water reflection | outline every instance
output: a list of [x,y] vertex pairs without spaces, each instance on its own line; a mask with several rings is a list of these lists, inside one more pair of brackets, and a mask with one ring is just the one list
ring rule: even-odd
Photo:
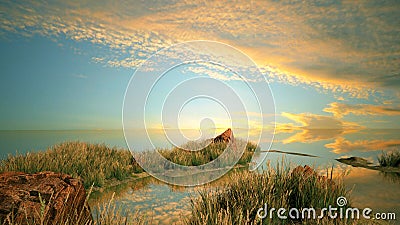
[[374,212],[395,212],[398,218],[400,214],[400,193],[399,182],[400,182],[398,174],[395,176],[389,175],[391,179],[388,179],[388,174],[385,175],[381,172],[367,169],[363,168],[353,167],[349,166],[350,172],[345,178],[345,183],[348,187],[352,187],[353,189],[351,194],[352,198],[352,204],[356,207],[364,208],[368,207],[374,210]]
[[117,198],[118,199],[122,197],[127,194],[132,193],[136,191],[146,189],[149,185],[157,182],[158,181],[153,178],[149,176],[147,177],[142,178],[129,182],[123,183],[119,185],[107,188],[108,189],[102,189],[98,191],[93,191],[90,195],[90,202],[89,200],[90,205],[95,206],[99,204],[101,204],[108,201],[113,197]]
[[276,135],[275,140],[272,147],[279,150],[309,154],[332,159],[343,157],[356,156],[371,159],[369,160],[376,163],[378,155],[382,153],[382,151],[392,151],[400,148],[400,140],[399,136],[400,130],[381,130],[367,129],[354,132],[354,130],[350,130],[314,129],[314,130],[307,129],[298,131],[295,135],[289,133],[282,132]]
[[380,172],[380,175],[383,176],[384,179],[395,184],[400,184],[400,173],[394,172]]
[[[155,178],[149,177],[108,189],[100,193],[95,193],[91,197],[89,204],[92,209],[96,209],[96,206],[109,202],[115,191],[115,200],[117,205],[123,213],[126,212],[134,212],[139,211],[141,216],[143,215],[151,220],[152,224],[180,224],[190,213],[190,199],[197,197],[198,190],[213,188],[221,186],[224,182],[229,182],[230,172],[224,176],[206,185],[192,187],[188,187],[169,185],[159,181]],[[95,218],[98,210],[92,210]],[[243,170],[243,168],[239,168],[238,170]]]

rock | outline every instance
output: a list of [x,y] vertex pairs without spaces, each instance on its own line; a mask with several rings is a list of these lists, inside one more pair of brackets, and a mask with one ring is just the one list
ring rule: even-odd
[[304,176],[308,176],[306,177],[313,176],[318,176],[318,175],[312,168],[307,165],[303,166],[305,167],[299,166],[298,166],[294,169],[292,170],[292,174],[300,174],[300,173]]
[[331,179],[325,176],[318,175],[316,171],[309,166],[307,165],[303,166],[305,167],[299,166],[298,166],[292,170],[292,175],[300,175],[304,177],[306,179],[313,177],[317,178],[320,182],[324,183],[328,183],[333,189],[336,187],[335,182]]
[[370,164],[372,164],[372,163],[365,159],[360,157],[350,157],[348,158],[343,158],[335,159],[338,161],[346,164],[351,165],[355,167],[366,167]]
[[67,219],[69,224],[89,224],[92,220],[91,212],[86,202],[86,193],[81,180],[73,178],[69,175],[51,172],[42,172],[34,174],[28,174],[20,172],[5,172],[0,175],[0,224],[9,224],[11,220],[15,224],[64,224]]
[[213,141],[214,143],[218,142],[222,142],[227,143],[231,141],[232,140],[234,140],[233,132],[232,132],[231,128],[229,128],[221,134],[214,138]]

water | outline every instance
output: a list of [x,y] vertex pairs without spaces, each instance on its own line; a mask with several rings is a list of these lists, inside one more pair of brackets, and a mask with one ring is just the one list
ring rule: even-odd
[[0,131],[0,158],[5,158],[8,154],[23,153],[30,151],[36,151],[45,150],[49,147],[56,144],[67,141],[82,141],[94,143],[104,143],[108,145],[122,148],[126,148],[126,146],[122,130],[59,130],[55,131],[51,130],[41,130],[35,131]]
[[[365,158],[374,163],[378,162],[376,157],[383,152],[398,149],[400,144],[400,130],[367,130],[355,131],[333,130],[303,130],[287,131],[276,134],[272,149],[288,152],[308,154],[317,157],[310,157],[279,153],[269,153],[266,158],[273,166],[284,157],[285,162],[302,165],[312,165],[318,170],[323,171],[327,168],[334,167],[336,171],[346,169],[349,173],[345,178],[345,184],[352,189],[351,200],[352,205],[361,208],[368,207],[377,212],[396,212],[399,218],[400,214],[400,181],[399,176],[387,175],[377,171],[353,167],[339,163],[335,159],[342,157],[357,156]],[[95,193],[92,200],[93,204],[107,201],[111,198],[111,194],[115,191],[115,201],[126,210],[134,211],[139,210],[143,213],[151,215],[155,222],[159,221],[168,224],[175,222],[188,215],[190,207],[189,202],[190,196],[196,195],[196,188],[179,188],[170,186],[149,178],[141,181],[107,190],[101,193]],[[38,151],[46,149],[50,146],[65,141],[82,141],[94,143],[104,143],[108,145],[123,148],[127,147],[122,130],[98,130],[94,131],[0,131],[0,158],[4,158],[9,154],[15,154],[16,150],[20,153],[31,151]],[[167,140],[163,133],[154,131],[149,133],[156,147],[168,147],[172,145]],[[134,138],[135,144],[138,148],[148,148],[146,141],[147,134],[139,131]],[[268,140],[263,140],[260,146],[268,146]],[[198,131],[193,131],[193,137],[198,137]]]

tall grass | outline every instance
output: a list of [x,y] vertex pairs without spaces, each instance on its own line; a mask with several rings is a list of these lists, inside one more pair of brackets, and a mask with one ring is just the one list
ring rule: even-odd
[[[269,209],[273,207],[277,209],[281,207],[287,209],[294,208],[301,209],[305,207],[313,207],[317,210],[330,205],[336,206],[336,201],[339,196],[349,196],[342,181],[342,177],[336,178],[325,178],[314,174],[306,175],[303,173],[292,173],[289,169],[278,166],[278,169],[269,169],[261,173],[247,171],[232,173],[230,181],[218,189],[204,189],[199,192],[200,196],[191,200],[192,216],[186,220],[186,224],[194,225],[217,224],[272,224],[313,223],[313,221],[290,220],[289,216],[287,220],[280,220],[275,213],[272,219],[268,217],[262,220],[257,216],[257,210],[267,204]],[[317,223],[324,223],[322,220]],[[328,221],[328,224],[334,224]]]
[[400,167],[400,150],[396,150],[388,152],[384,152],[380,155],[378,157],[378,161],[380,165],[380,166],[387,167]]
[[29,173],[34,173],[44,171],[51,171],[69,174],[76,178],[83,179],[84,186],[88,189],[93,183],[95,187],[102,187],[106,182],[114,179],[118,180],[122,180],[130,176],[134,173],[142,172],[143,170],[136,162],[129,151],[109,147],[104,144],[91,144],[80,142],[66,142],[54,146],[44,151],[37,152],[33,153],[29,152],[25,154],[17,154],[14,156],[10,155],[5,159],[0,161],[0,172],[11,171],[19,171]]

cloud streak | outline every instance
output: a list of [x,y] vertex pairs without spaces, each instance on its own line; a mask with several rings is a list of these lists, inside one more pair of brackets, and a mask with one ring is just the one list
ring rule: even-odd
[[395,148],[399,148],[400,144],[400,140],[394,140],[396,139],[388,140],[362,140],[350,141],[342,137],[338,137],[333,143],[326,144],[325,147],[333,150],[331,151],[337,154],[348,153],[354,151],[366,152],[371,151],[377,151],[379,150],[384,151],[389,150]]
[[287,113],[282,113],[282,117],[283,116],[295,122],[295,124],[291,123],[285,123],[277,124],[276,131],[278,133],[291,133],[295,132],[295,134],[286,139],[281,141],[283,144],[287,144],[296,142],[307,143],[311,143],[316,142],[322,140],[332,139],[348,133],[355,132],[360,130],[364,128],[356,123],[352,122],[345,121],[332,117],[314,114],[307,114],[303,113],[299,114]]
[[334,103],[330,103],[328,108],[323,109],[323,111],[327,112],[332,113],[335,117],[340,118],[349,114],[357,115],[361,115],[365,116],[369,115],[376,116],[399,116],[400,114],[400,108],[398,107],[390,107],[383,105],[360,104],[356,104],[352,105],[343,103],[333,102]]

